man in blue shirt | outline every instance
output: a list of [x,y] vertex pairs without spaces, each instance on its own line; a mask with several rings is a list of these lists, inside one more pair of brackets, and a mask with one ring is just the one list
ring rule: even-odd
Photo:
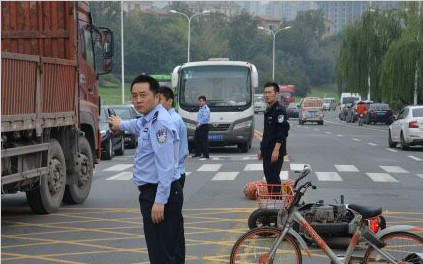
[[110,117],[109,122],[112,132],[125,131],[138,135],[138,146],[135,153],[133,173],[133,180],[140,192],[139,199],[144,226],[144,232],[151,264],[180,263],[176,259],[177,242],[180,237],[180,225],[182,213],[183,197],[182,188],[179,181],[180,176],[177,170],[179,151],[179,136],[169,113],[160,103],[159,84],[153,77],[141,75],[134,79],[131,85],[132,101],[138,112],[144,114],[143,118],[123,122],[119,117]]
[[[177,130],[180,139],[179,152],[179,158],[177,170],[180,175],[180,182],[183,189],[185,180],[185,159],[189,154],[188,145],[187,130],[186,126],[181,117],[175,110],[173,107],[174,103],[174,94],[171,88],[163,85],[160,89],[160,101],[165,109],[170,113],[173,122]],[[185,258],[185,246],[184,227],[183,218],[181,215],[181,227],[180,238],[178,241],[178,245],[176,253],[176,257],[179,262],[177,263],[182,263]]]
[[196,150],[195,154],[193,158],[201,156],[201,152],[203,154],[202,158],[209,158],[209,147],[208,138],[210,119],[210,110],[206,103],[206,97],[202,95],[198,99],[198,103],[200,108],[198,113],[196,123],[197,121],[195,135],[194,137]]

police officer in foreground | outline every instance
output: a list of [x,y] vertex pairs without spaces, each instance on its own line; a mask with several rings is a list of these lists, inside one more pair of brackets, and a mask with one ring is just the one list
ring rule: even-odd
[[[183,189],[185,180],[185,159],[189,154],[188,145],[187,130],[186,126],[181,117],[176,111],[173,107],[174,103],[174,94],[171,88],[163,85],[160,89],[160,101],[164,108],[168,111],[177,130],[180,139],[179,150],[179,158],[178,162],[177,171],[180,176],[179,180]],[[177,263],[184,263],[185,257],[185,246],[184,227],[183,218],[181,215],[181,226],[180,239],[178,239],[178,245],[176,251],[176,255]]]
[[[263,168],[267,184],[281,184],[280,173],[283,163],[285,154],[287,154],[286,149],[286,143],[290,126],[287,120],[287,116],[285,107],[279,104],[278,100],[279,90],[278,84],[274,82],[269,82],[264,85],[264,94],[265,100],[268,106],[264,116],[264,131],[262,140],[260,144],[260,150],[258,154],[258,159],[263,161]],[[273,192],[279,192],[279,188],[274,188]]]
[[141,75],[134,79],[131,85],[132,101],[137,111],[144,114],[143,118],[127,121],[121,121],[119,117],[110,117],[109,122],[110,127],[113,132],[126,131],[137,135],[139,144],[135,152],[133,174],[133,180],[139,190],[139,200],[144,226],[144,232],[151,264],[165,264],[184,263],[176,261],[176,254],[177,242],[180,237],[180,226],[182,213],[183,195],[179,179],[180,175],[177,171],[179,147],[179,137],[170,115],[160,103],[159,84],[153,77]]

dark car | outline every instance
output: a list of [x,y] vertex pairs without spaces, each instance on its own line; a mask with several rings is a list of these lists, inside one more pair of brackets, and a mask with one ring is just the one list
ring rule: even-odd
[[[123,120],[129,120],[141,117],[143,116],[137,112],[133,106],[134,105],[113,105],[108,107],[112,108],[115,111],[116,115],[120,117]],[[138,143],[138,140],[136,135],[132,134],[127,131],[124,131],[124,137],[125,147],[132,148],[136,148]]]
[[294,103],[290,103],[286,109],[286,111],[289,119],[290,118],[299,118],[299,109],[298,105]]
[[109,127],[108,120],[110,116],[117,116],[114,110],[108,106],[101,106],[100,120],[101,140],[101,159],[110,160],[114,154],[118,156],[124,155],[124,137],[122,132],[116,133],[112,133]]
[[393,119],[393,114],[388,104],[380,103],[373,103],[368,106],[368,110],[365,115],[365,119],[364,119],[366,124],[375,123],[381,122],[387,124],[385,125],[389,125],[392,123]]

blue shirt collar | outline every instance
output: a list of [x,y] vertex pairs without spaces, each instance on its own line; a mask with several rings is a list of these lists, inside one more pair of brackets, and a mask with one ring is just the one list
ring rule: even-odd
[[172,108],[167,111],[170,113],[176,113],[176,110],[173,108]]
[[156,112],[160,110],[160,109],[164,107],[159,103],[159,104],[154,107],[147,115],[143,117],[143,123],[145,123],[149,122]]
[[199,108],[206,108],[207,106],[207,104],[204,104],[204,105]]

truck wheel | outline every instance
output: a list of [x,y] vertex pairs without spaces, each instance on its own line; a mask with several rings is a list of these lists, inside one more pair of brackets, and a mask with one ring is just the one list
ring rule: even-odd
[[242,143],[238,144],[238,149],[242,150],[241,151],[241,152],[246,153],[248,153],[249,147],[249,143]]
[[78,154],[77,161],[78,162],[77,167],[76,175],[72,175],[77,179],[72,184],[68,184],[66,187],[64,196],[63,201],[70,204],[79,204],[84,202],[88,196],[90,191],[93,177],[93,159],[91,147],[88,141],[85,137],[79,137],[79,145],[80,153]]
[[122,135],[121,140],[120,148],[119,149],[115,151],[115,154],[118,156],[123,156],[124,154],[124,148],[125,150],[124,145],[124,139]]
[[32,210],[37,213],[46,214],[56,212],[60,206],[64,196],[66,181],[66,163],[62,148],[59,142],[55,139],[51,139],[50,144],[49,155],[47,164],[48,168],[48,175],[43,175],[40,179],[40,185],[36,189],[26,192],[27,201]]

